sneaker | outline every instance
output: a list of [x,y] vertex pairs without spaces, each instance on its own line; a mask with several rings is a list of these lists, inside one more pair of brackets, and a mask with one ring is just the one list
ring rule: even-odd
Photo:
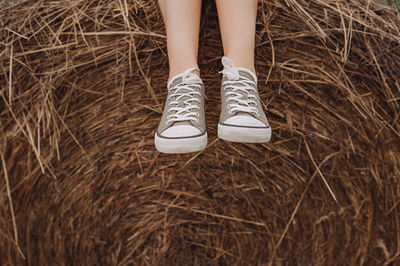
[[257,88],[257,77],[250,69],[235,67],[233,60],[223,56],[222,63],[225,69],[219,73],[223,73],[221,91],[221,112],[218,127],[218,137],[222,139],[234,142],[255,143],[261,143],[268,142],[271,137],[271,128],[261,105]]
[[155,146],[157,150],[163,153],[186,153],[199,151],[203,149],[207,146],[207,136],[204,112],[204,85],[199,76],[191,72],[198,68],[191,68],[180,74],[175,76],[169,81],[167,86],[168,90],[168,94],[160,124],[159,125],[155,134]]

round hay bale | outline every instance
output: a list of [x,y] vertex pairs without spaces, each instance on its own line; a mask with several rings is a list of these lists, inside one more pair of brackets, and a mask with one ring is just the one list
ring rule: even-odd
[[256,43],[256,64],[259,80],[259,91],[273,130],[272,142],[263,145],[230,143],[217,139],[216,130],[219,113],[219,92],[222,49],[215,6],[212,1],[204,1],[199,52],[199,62],[206,88],[206,116],[210,145],[201,153],[181,155],[160,154],[154,149],[153,138],[165,100],[168,69],[164,28],[156,1],[132,0],[128,1],[94,0],[81,1],[9,0],[0,4],[0,132],[1,136],[0,149],[0,265],[94,265],[192,265],[352,265],[356,264],[381,265],[399,262],[400,237],[399,223],[400,171],[400,20],[395,10],[367,0],[339,1],[317,0],[259,0]]

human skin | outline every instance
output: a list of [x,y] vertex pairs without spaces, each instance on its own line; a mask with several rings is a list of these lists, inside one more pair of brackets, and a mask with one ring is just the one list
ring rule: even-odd
[[[169,80],[173,77],[192,67],[198,67],[198,48],[201,8],[201,0],[158,0],[165,26],[167,35],[167,47],[169,62]],[[255,30],[258,0],[215,0],[217,7],[221,34],[224,51],[224,56],[231,58],[234,62],[236,67],[243,67],[255,72],[254,61],[255,37]],[[195,74],[199,74],[198,70],[194,70]]]
[[236,67],[243,67],[255,72],[254,61],[255,39],[255,34],[258,0],[216,0],[221,34],[224,52],[224,55],[234,61]]
[[[190,68],[197,67],[199,34],[201,9],[201,0],[159,0],[159,4],[165,25],[167,37],[167,47],[169,62],[169,80],[173,77],[181,73]],[[195,73],[199,75],[198,71],[194,70]]]

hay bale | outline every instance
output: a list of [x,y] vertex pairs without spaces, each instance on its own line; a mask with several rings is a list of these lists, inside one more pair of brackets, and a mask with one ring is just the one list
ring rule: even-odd
[[259,1],[256,57],[260,96],[266,107],[274,131],[271,143],[261,145],[228,143],[218,139],[216,133],[219,110],[219,59],[222,53],[214,3],[205,2],[200,47],[200,65],[207,90],[206,120],[209,132],[209,146],[202,153],[176,156],[158,154],[153,145],[153,135],[159,121],[166,94],[167,69],[166,42],[162,20],[155,1],[63,1],[7,1],[0,5],[0,37],[1,131],[0,264],[31,264],[38,265],[61,264],[148,264],[153,265],[186,264],[302,264],[306,265],[389,264],[399,262],[400,130],[400,49],[399,18],[396,11],[367,0],[343,1],[314,0]]

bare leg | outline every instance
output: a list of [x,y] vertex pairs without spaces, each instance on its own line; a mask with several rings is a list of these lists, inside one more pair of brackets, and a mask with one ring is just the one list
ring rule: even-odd
[[[201,4],[201,0],[158,0],[166,29],[167,37],[167,46],[170,70],[169,75],[169,79],[179,74],[192,67],[197,67],[199,31],[200,24]],[[199,74],[196,70],[192,72]]]
[[258,0],[216,0],[218,12],[221,33],[225,56],[231,58],[237,67],[243,67],[255,72],[254,61],[255,37],[255,28],[257,12],[257,6]]

